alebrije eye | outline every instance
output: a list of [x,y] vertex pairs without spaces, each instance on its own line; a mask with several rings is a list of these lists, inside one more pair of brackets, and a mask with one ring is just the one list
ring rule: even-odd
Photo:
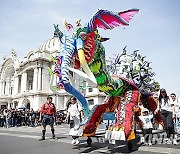
[[86,40],[87,36],[88,35],[84,32],[80,32],[79,36],[82,40]]

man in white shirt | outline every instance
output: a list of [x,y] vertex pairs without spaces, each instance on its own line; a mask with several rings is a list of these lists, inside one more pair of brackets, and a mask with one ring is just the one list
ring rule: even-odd
[[180,129],[180,102],[179,104],[177,97],[176,99],[176,94],[175,93],[171,93],[170,98],[170,100],[173,104],[174,102],[174,112],[173,113],[175,118],[174,121],[174,125],[176,133],[179,133]]
[[[68,119],[70,115],[70,120],[69,125],[70,123],[70,134],[71,136],[74,132],[75,134],[74,126],[75,128],[75,124],[74,117],[76,117],[79,122],[80,122],[83,115],[82,110],[82,106],[78,103],[76,98],[75,97],[71,97],[70,99],[71,103],[69,105],[67,111],[68,109],[67,117]],[[79,143],[78,136],[72,136],[73,140],[72,139],[72,144],[77,144]]]
[[176,94],[175,93],[171,93],[170,98],[171,105],[172,104],[174,104],[174,109],[175,113],[176,113],[180,112],[180,103],[178,103],[178,99],[176,98]]

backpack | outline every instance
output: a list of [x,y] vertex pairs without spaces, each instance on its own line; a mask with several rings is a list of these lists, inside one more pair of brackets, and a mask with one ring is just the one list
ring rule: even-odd
[[[79,106],[77,101],[76,104],[76,105],[79,112],[80,121],[81,123],[82,119],[81,111],[79,111]],[[67,109],[71,106],[70,102]],[[67,118],[70,119],[70,117]]]

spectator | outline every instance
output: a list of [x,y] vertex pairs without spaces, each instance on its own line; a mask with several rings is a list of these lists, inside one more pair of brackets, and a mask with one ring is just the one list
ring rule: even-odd
[[11,109],[9,110],[8,111],[8,116],[9,116],[8,120],[9,126],[12,126],[11,113],[12,109]]
[[35,115],[36,115],[33,109],[31,107],[31,109],[29,113],[29,123],[30,121],[29,125],[33,127],[35,126]]
[[21,126],[21,115],[20,111],[17,111],[17,126]]
[[153,127],[152,123],[153,115],[151,112],[150,115],[148,109],[146,109],[144,108],[141,116],[139,116],[139,120],[140,119],[142,123],[142,127],[143,137],[141,138],[141,142],[146,144],[147,143],[150,145],[152,145],[152,131]]
[[4,127],[4,114],[2,109],[0,112],[0,127]]
[[36,126],[40,126],[39,120],[40,116],[40,113],[39,108],[35,113],[35,124]]
[[21,118],[21,126],[25,126],[25,111],[20,111],[21,116],[20,114]]
[[5,109],[4,112],[4,119],[5,127],[8,128],[9,126],[9,113],[7,109]]
[[29,109],[25,109],[25,119],[24,123],[25,121],[25,126],[28,126],[29,124]]
[[171,93],[170,98],[171,103],[174,104],[174,110],[177,114],[180,110],[180,104],[178,103],[178,99],[176,98],[176,94],[175,93]]
[[175,132],[174,131],[173,120],[174,116],[173,111],[174,113],[174,103],[170,101],[170,99],[168,95],[167,94],[166,90],[162,88],[160,91],[159,100],[159,105],[162,119],[164,124],[164,128],[167,134],[167,139],[168,137],[167,144],[171,144],[172,142],[172,137],[173,139],[173,144],[177,144],[176,139],[174,137]]
[[[174,109],[174,117],[175,115],[174,123],[174,127],[176,128],[174,128],[176,131],[176,133],[179,133],[179,129],[178,129],[180,125],[179,121],[180,123],[180,104],[178,103],[178,99],[176,98],[176,94],[175,93],[171,93],[170,97],[170,101],[175,104],[173,105],[175,106]],[[177,138],[177,135],[174,137]]]
[[17,110],[15,108],[14,111],[13,109],[11,113],[12,127],[16,127],[17,125]]

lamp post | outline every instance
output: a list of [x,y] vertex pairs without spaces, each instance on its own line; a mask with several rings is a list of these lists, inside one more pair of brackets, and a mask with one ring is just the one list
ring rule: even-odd
[[84,80],[83,79],[80,83],[79,88],[80,92],[83,94],[84,97],[86,94],[86,89],[91,88],[93,88],[89,85],[86,85],[86,81]]
[[84,97],[86,94],[86,81],[82,80],[80,83],[79,88],[80,91],[83,95]]

